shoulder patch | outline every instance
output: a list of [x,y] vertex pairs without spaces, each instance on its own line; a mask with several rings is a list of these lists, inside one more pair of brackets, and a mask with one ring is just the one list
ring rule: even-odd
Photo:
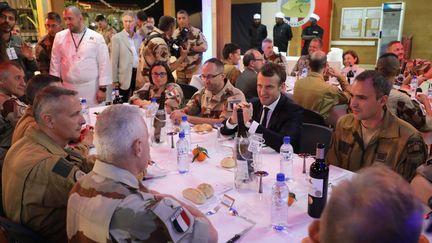
[[410,154],[414,153],[421,152],[424,150],[424,142],[420,140],[412,140],[414,141],[410,141],[407,145],[407,152]]
[[68,176],[71,171],[73,167],[73,165],[69,163],[66,159],[62,158],[60,158],[55,165],[51,171],[65,178],[68,177]]

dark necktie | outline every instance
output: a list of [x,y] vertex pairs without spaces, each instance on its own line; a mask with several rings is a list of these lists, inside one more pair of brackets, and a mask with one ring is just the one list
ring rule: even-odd
[[262,108],[264,109],[264,114],[261,121],[261,125],[265,127],[267,127],[267,121],[268,113],[270,109],[267,107]]

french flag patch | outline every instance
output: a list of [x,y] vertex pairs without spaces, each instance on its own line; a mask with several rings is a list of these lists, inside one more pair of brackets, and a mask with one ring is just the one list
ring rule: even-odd
[[182,233],[186,232],[189,229],[191,222],[187,214],[181,206],[173,215],[170,219],[173,225],[177,232]]

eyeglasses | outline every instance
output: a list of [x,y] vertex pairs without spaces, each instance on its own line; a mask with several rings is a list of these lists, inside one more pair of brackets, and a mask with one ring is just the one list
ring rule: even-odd
[[167,76],[167,73],[165,72],[156,73],[158,72],[152,72],[152,77],[158,77],[163,78]]
[[9,21],[15,21],[15,17],[13,16],[7,16],[3,14],[0,14],[0,19],[2,20],[6,20],[7,19]]
[[206,75],[202,74],[199,76],[203,81],[204,79],[209,80],[214,79],[216,77],[224,73],[219,73],[214,75],[212,74],[210,74]]

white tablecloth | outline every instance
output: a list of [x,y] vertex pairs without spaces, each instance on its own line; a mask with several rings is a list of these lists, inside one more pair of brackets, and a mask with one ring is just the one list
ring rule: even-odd
[[[146,180],[142,183],[150,189],[169,194],[184,202],[195,206],[203,212],[207,212],[219,203],[224,193],[235,199],[234,207],[238,210],[239,214],[257,223],[248,233],[240,238],[239,242],[299,242],[308,235],[308,226],[313,220],[307,213],[307,192],[306,175],[302,174],[303,160],[296,155],[294,159],[294,182],[289,182],[290,191],[296,193],[297,201],[289,209],[287,230],[283,232],[275,232],[270,226],[271,188],[275,181],[276,174],[279,170],[279,154],[269,147],[262,148],[261,157],[263,164],[263,169],[268,172],[269,176],[263,178],[263,194],[258,194],[258,185],[256,190],[245,190],[239,191],[234,188],[234,174],[232,169],[225,169],[219,166],[220,160],[227,156],[232,156],[234,144],[233,140],[225,140],[222,145],[217,143],[215,130],[207,134],[200,134],[192,133],[192,146],[200,145],[208,149],[210,157],[203,162],[195,162],[191,164],[189,173],[180,175],[177,171],[176,156],[176,149],[171,149],[167,144],[151,147],[151,157],[163,170],[167,176]],[[208,217],[218,232],[219,242],[225,242],[252,224],[240,218],[229,215],[227,208],[223,207],[219,212]],[[215,195],[202,205],[195,205],[182,196],[182,190],[189,187],[196,187],[203,182],[211,184],[215,189]],[[334,166],[330,166],[330,172],[329,185],[336,185],[343,180],[351,178],[354,173]],[[96,117],[94,112],[100,112],[106,107],[92,107],[90,111],[91,124],[95,124]],[[155,166],[149,166],[149,173],[162,171]],[[313,162],[313,158],[307,158],[306,169]],[[329,186],[329,198],[332,186]],[[431,235],[427,234],[428,239],[432,239]],[[425,221],[425,228],[429,222]]]

